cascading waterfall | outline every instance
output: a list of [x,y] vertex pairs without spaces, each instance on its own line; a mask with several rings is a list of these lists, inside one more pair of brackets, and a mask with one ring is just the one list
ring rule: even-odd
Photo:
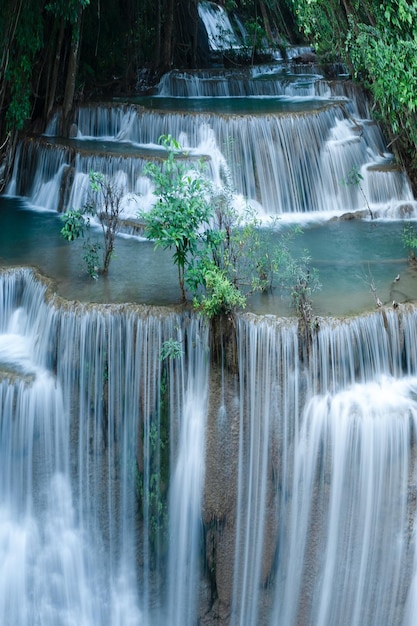
[[316,74],[292,75],[284,71],[277,81],[273,79],[276,74],[276,68],[272,69],[270,73],[259,73],[260,71],[267,72],[254,67],[252,71],[247,70],[240,73],[223,71],[201,71],[197,74],[189,72],[181,72],[173,70],[162,77],[158,87],[158,95],[162,96],[193,97],[215,97],[272,96],[305,97],[322,97],[329,98],[333,95],[327,81],[321,80],[321,76]]
[[395,312],[387,318],[377,314],[347,323],[321,327],[310,357],[313,367],[304,367],[296,357],[299,349],[296,327],[281,327],[271,321],[240,321],[241,412],[234,585],[231,624],[254,626],[258,624],[349,625],[405,624],[405,606],[414,559],[413,521],[415,514],[414,497],[409,495],[416,485],[415,460],[416,395],[415,310],[399,317]]
[[[216,181],[221,177],[217,164],[226,159],[236,190],[245,197],[260,204],[264,213],[277,215],[306,213],[319,217],[325,214],[338,214],[363,208],[364,202],[358,186],[343,184],[354,166],[360,171],[375,215],[395,217],[405,204],[409,210],[414,204],[410,186],[403,172],[391,167],[388,155],[384,155],[382,137],[377,126],[354,123],[344,115],[343,108],[332,106],[308,115],[236,115],[220,116],[209,113],[160,113],[148,111],[133,116],[132,110],[125,113],[125,118],[120,118],[120,112],[116,107],[114,120],[106,106],[102,111],[109,124],[104,131],[106,138],[113,130],[116,144],[120,135],[128,143],[124,155],[114,155],[108,145],[106,155],[96,148],[96,154],[74,154],[68,149],[66,163],[57,162],[48,142],[43,141],[19,153],[9,191],[30,196],[37,205],[45,195],[55,198],[56,210],[62,205],[70,207],[82,206],[88,199],[88,171],[100,171],[120,185],[126,197],[126,215],[134,217],[148,188],[142,175],[145,159],[135,146],[155,145],[159,136],[169,134],[179,139],[182,146],[192,154],[210,156],[208,174]],[[79,132],[86,137],[91,137],[97,127],[104,128],[105,121],[96,122],[100,109],[87,107],[79,113]],[[35,161],[49,164],[40,166],[30,183],[21,178],[29,163],[34,162],[33,150],[39,151]],[[381,185],[378,175],[381,171],[385,182]],[[133,194],[137,200],[129,205],[129,199]],[[207,144],[207,136],[216,139]]]
[[210,48],[214,51],[236,49],[240,48],[242,44],[236,32],[231,23],[229,15],[224,8],[212,2],[206,1],[198,2],[198,9],[199,15],[205,27],[207,34]]
[[[182,320],[175,316],[152,316],[146,311],[99,308],[56,307],[45,303],[45,288],[27,270],[1,274],[1,331],[0,338],[1,386],[1,455],[3,467],[0,496],[0,526],[2,554],[0,617],[2,623],[59,625],[76,624],[133,625],[165,622],[163,618],[152,617],[159,601],[161,614],[179,607],[177,623],[193,625],[197,609],[199,513],[203,480],[205,404],[203,391],[207,374],[207,329],[198,319]],[[175,339],[182,343],[188,358],[165,366],[159,358],[164,339]],[[175,572],[182,558],[189,578],[176,580]],[[163,416],[162,380],[170,397]],[[194,455],[193,474],[186,475],[186,461]],[[197,412],[193,399],[198,395],[201,406]],[[166,480],[173,482],[170,501]],[[170,574],[167,581],[162,581],[164,567]],[[194,364],[187,373],[184,363]],[[171,548],[166,547],[168,528]],[[162,429],[170,429],[163,441]],[[184,519],[188,525],[184,536]]]
[[[0,553],[0,623],[21,626],[196,626],[413,626],[417,601],[416,499],[417,311],[413,305],[384,306],[375,313],[342,320],[316,318],[307,338],[295,320],[243,314],[235,318],[236,361],[225,348],[220,364],[209,350],[209,328],[196,313],[132,305],[90,305],[62,300],[32,269],[14,269],[0,272]],[[364,197],[376,219],[414,217],[416,205],[405,173],[394,166],[379,129],[370,119],[369,106],[350,83],[331,84],[323,80],[316,67],[293,69],[257,67],[230,77],[227,72],[171,73],[160,82],[158,95],[129,104],[81,106],[75,111],[70,139],[58,138],[59,116],[53,119],[43,137],[26,139],[19,148],[8,194],[26,196],[31,205],[55,211],[83,206],[89,195],[89,171],[101,171],[123,190],[127,218],[151,202],[152,185],[141,173],[147,161],[164,157],[157,138],[168,133],[180,141],[190,159],[206,157],[208,175],[220,186],[227,168],[237,193],[246,196],[264,216],[323,220],[355,210],[370,220]],[[184,354],[178,359],[160,359],[166,341],[175,341]],[[199,7],[202,18],[225,13],[207,3]],[[389,286],[389,302],[403,292]],[[357,184],[348,184],[349,173],[357,172]],[[371,267],[364,281],[372,282]]]
[[[170,521],[170,532],[171,536],[169,566],[170,593],[169,598],[167,620],[173,626],[182,626],[182,624],[193,624],[198,611],[201,528],[201,509],[204,478],[205,427],[207,407],[207,369],[208,365],[207,354],[200,350],[190,364],[195,375],[189,378],[185,398],[182,417],[179,427],[179,455],[171,479],[170,509],[172,513]],[[199,338],[203,345],[208,346],[208,339],[206,335]]]
[[[215,599],[225,624],[251,626],[276,624],[409,625],[407,607],[413,606],[415,490],[415,440],[417,409],[416,309],[403,307],[341,322],[321,320],[308,352],[302,352],[297,323],[247,316],[237,319],[239,387],[226,375],[215,428],[220,438],[209,446],[224,446],[231,435],[237,454],[236,485],[231,484],[228,464],[205,467],[206,414],[209,409],[207,327],[197,318],[129,306],[67,305],[52,298],[30,269],[4,272],[0,279],[1,449],[3,464],[0,499],[3,564],[0,608],[2,623],[59,625],[73,623],[145,626],[192,624],[205,612],[203,623],[213,623],[209,608]],[[218,517],[220,532],[229,533],[228,550],[211,571],[212,601],[202,600],[204,528],[202,518],[212,517],[202,496],[212,481],[223,486],[223,497],[231,501],[230,519]],[[163,362],[158,357],[167,337],[180,342],[185,358]],[[233,576],[229,581],[221,572],[222,559],[230,560]],[[228,413],[237,410],[236,422],[229,434]],[[7,570],[13,558],[13,577]]]
[[365,386],[358,384],[333,396],[327,395],[313,399],[305,408],[302,428],[294,446],[294,461],[291,502],[288,513],[289,539],[281,557],[287,564],[285,581],[275,599],[274,618],[280,623],[372,625],[401,623],[410,557],[407,532],[410,512],[407,485],[414,462],[409,451],[417,414],[415,399],[416,379],[409,381],[382,380]]

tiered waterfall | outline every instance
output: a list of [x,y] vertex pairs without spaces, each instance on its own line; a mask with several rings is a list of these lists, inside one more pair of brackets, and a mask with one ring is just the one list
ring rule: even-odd
[[[388,302],[376,310],[371,292],[368,313],[342,319],[318,316],[307,342],[294,318],[244,313],[236,315],[225,353],[211,351],[210,326],[194,312],[123,301],[95,304],[61,297],[60,246],[51,260],[39,263],[52,280],[27,267],[0,270],[0,625],[27,626],[414,626],[417,601],[417,551],[415,540],[417,517],[417,311],[413,303],[413,276],[402,276],[396,306]],[[394,163],[363,99],[350,83],[325,83],[315,68],[292,74],[286,67],[272,67],[231,74],[219,70],[194,74],[173,72],[161,81],[158,95],[133,102],[79,106],[74,115],[71,140],[57,137],[58,114],[43,136],[26,138],[20,145],[8,195],[19,196],[40,223],[55,212],[81,206],[87,197],[89,170],[102,172],[124,187],[127,223],[135,222],[138,203],[146,208],[152,196],[151,182],[141,174],[145,161],[161,158],[158,136],[171,133],[188,152],[188,158],[204,156],[210,177],[220,185],[227,166],[237,195],[249,199],[262,217],[322,226],[328,219],[356,212],[377,234],[385,222],[413,218],[416,207],[406,175]],[[163,343],[174,340],[181,349],[180,359],[162,359]],[[361,175],[361,186],[342,184],[354,166]],[[130,268],[128,280],[152,270],[146,265]],[[169,293],[171,278],[157,289]],[[364,207],[364,193],[373,215]],[[131,246],[146,246],[139,238]]]

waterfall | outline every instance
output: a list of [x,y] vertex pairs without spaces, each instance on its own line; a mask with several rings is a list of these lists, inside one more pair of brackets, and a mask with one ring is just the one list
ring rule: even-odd
[[[169,253],[145,257],[145,243],[130,238],[136,257],[120,244],[124,263],[102,281],[103,296],[76,273],[74,257],[55,244],[51,265],[71,265],[71,271],[51,283],[31,268],[0,270],[0,623],[21,626],[357,626],[414,626],[417,603],[417,471],[417,313],[413,272],[392,240],[401,236],[402,220],[414,218],[416,206],[405,171],[396,166],[366,99],[351,82],[326,82],[316,66],[298,67],[282,64],[241,70],[173,71],[162,78],[155,95],[119,102],[80,105],[74,110],[70,138],[58,137],[59,113],[52,119],[43,136],[22,138],[7,193],[24,197],[40,230],[45,223],[37,211],[62,211],[83,206],[89,200],[91,169],[102,173],[122,192],[124,216],[135,233],[137,210],[154,202],[152,182],[142,174],[147,163],[166,157],[158,138],[169,134],[181,143],[184,159],[205,161],[205,174],[219,187],[228,173],[237,197],[248,199],[262,220],[277,216],[285,222],[307,223],[321,270],[334,281],[323,296],[323,311],[328,311],[329,291],[346,306],[350,295],[374,301],[377,287],[384,305],[371,313],[340,319],[316,317],[312,326],[304,330],[296,318],[277,318],[277,301],[262,293],[273,315],[238,314],[210,323],[186,307],[158,308],[148,301],[160,290],[164,303],[176,299],[175,278],[164,265]],[[226,44],[230,49],[240,45],[224,9],[207,1],[198,8],[217,53],[219,27],[230,34]],[[148,304],[82,304],[73,298],[122,300],[145,300]],[[174,341],[180,358],[163,358],[167,343]],[[62,298],[64,279],[74,284],[70,301]],[[137,290],[113,289],[128,276]],[[356,213],[356,223],[331,220]],[[148,283],[137,280],[140,273],[155,283],[152,295]],[[60,221],[53,215],[51,233]]]
[[[172,488],[170,496],[170,509],[172,513],[170,520],[171,543],[170,543],[168,576],[171,581],[168,608],[167,621],[174,626],[193,623],[198,610],[200,545],[202,532],[201,523],[201,509],[204,480],[205,428],[207,405],[207,395],[208,365],[207,354],[200,350],[197,354],[192,355],[190,366],[194,374],[189,380],[185,391],[183,413],[179,428],[179,456],[172,475]],[[199,339],[207,346],[208,338],[206,334]]]
[[291,485],[291,502],[288,507],[288,541],[284,542],[281,563],[286,576],[278,571],[277,578],[283,580],[282,587],[276,595],[273,614],[280,623],[330,624],[375,625],[386,622],[392,624],[400,623],[410,560],[407,531],[409,514],[408,491],[407,486],[413,463],[410,448],[417,412],[414,396],[417,381],[415,377],[409,381],[382,380],[366,385],[357,384],[337,394],[313,398],[305,407],[302,427],[295,443]]
[[[7,192],[28,196],[33,204],[57,210],[82,206],[88,200],[88,173],[92,170],[102,172],[121,188],[127,218],[135,218],[139,206],[148,206],[149,182],[141,175],[147,158],[142,149],[147,146],[151,157],[160,156],[157,146],[158,136],[169,134],[177,138],[190,155],[206,157],[208,164],[207,175],[217,182],[222,179],[218,163],[227,162],[236,192],[253,202],[267,215],[307,215],[321,218],[366,208],[363,193],[375,216],[401,217],[404,210],[413,211],[414,201],[409,181],[402,170],[393,166],[385,149],[381,133],[377,126],[353,120],[344,105],[335,104],[310,111],[308,115],[295,113],[254,115],[172,112],[140,110],[135,107],[80,107],[75,117],[81,142],[60,147],[46,139],[36,142],[31,139],[18,153],[13,178]],[[363,185],[345,184],[353,168],[357,169],[363,180]],[[90,152],[80,149],[82,142],[95,137],[96,144],[88,144]],[[109,141],[103,148],[98,140]],[[214,137],[207,145],[207,135]],[[125,152],[117,154],[117,146]]]
[[[307,352],[295,321],[245,315],[237,318],[238,377],[224,370],[219,380],[209,369],[208,327],[196,316],[130,305],[84,305],[60,301],[32,270],[7,270],[0,275],[0,451],[3,469],[0,482],[0,530],[2,555],[0,607],[1,623],[63,625],[75,623],[131,626],[193,625],[202,611],[211,625],[210,606],[230,626],[317,624],[409,626],[415,599],[414,499],[417,401],[416,308],[407,306],[342,321],[321,319]],[[160,361],[162,345],[168,339],[180,342],[183,358]]]
[[236,32],[231,23],[229,16],[224,8],[212,2],[204,1],[198,3],[198,9],[199,15],[205,27],[207,34],[210,48],[214,51],[226,51],[232,49],[239,49],[242,45]]
[[385,327],[378,314],[349,323],[328,324],[321,329],[311,358],[312,368],[305,368],[298,360],[299,348],[296,327],[279,324],[267,319],[255,323],[241,319],[239,329],[241,371],[238,490],[233,597],[231,625],[253,626],[257,624],[366,625],[405,624],[405,605],[414,558],[411,519],[416,515],[409,488],[415,489],[415,434],[417,411],[416,396],[417,386],[415,350],[403,337],[409,333],[415,336],[415,312],[410,310],[410,318],[393,316]]
[[[205,399],[202,393],[207,377],[207,328],[198,320],[180,319],[177,315],[159,316],[136,308],[59,306],[46,300],[46,289],[29,270],[3,273],[0,277],[1,290],[0,379],[0,441],[3,472],[0,484],[0,528],[2,553],[0,614],[2,623],[60,625],[74,624],[120,626],[156,623],[154,613],[158,602],[160,612],[179,610],[176,623],[193,625],[197,609],[199,520],[204,466]],[[180,340],[186,356],[179,362],[164,364],[159,357],[164,339]],[[187,577],[177,581],[175,572],[182,559]],[[190,455],[194,458],[193,474],[188,475]],[[163,580],[165,567],[169,575]]]
[[256,67],[251,70],[242,70],[238,72],[232,72],[225,70],[202,70],[197,73],[173,70],[163,76],[158,87],[159,96],[194,97],[232,97],[255,96],[322,97],[330,98],[332,94],[329,84],[319,75],[294,75],[284,71],[277,81],[277,68],[271,68],[269,72],[263,68]]

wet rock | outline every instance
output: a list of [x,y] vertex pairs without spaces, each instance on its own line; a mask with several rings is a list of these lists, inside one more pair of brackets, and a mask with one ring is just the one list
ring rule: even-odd
[[70,138],[74,138],[77,137],[78,133],[78,126],[74,123],[70,125],[69,132],[69,136]]
[[330,221],[341,221],[360,220],[365,218],[369,216],[369,211],[363,210],[359,210],[361,211],[350,212],[340,215],[342,216],[332,218]]
[[305,52],[293,58],[294,63],[299,64],[309,64],[314,63],[317,61],[317,57],[315,53],[313,52]]

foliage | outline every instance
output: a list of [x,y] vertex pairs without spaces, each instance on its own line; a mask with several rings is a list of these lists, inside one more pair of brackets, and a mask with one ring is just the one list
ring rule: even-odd
[[329,54],[333,59],[335,50],[343,55],[355,78],[359,79],[371,91],[379,117],[392,131],[395,141],[392,148],[401,156],[405,155],[408,160],[414,163],[417,144],[417,92],[415,88],[417,81],[417,0],[389,0],[383,3],[378,0],[370,0],[340,3],[333,0],[292,0],[293,9],[297,17],[300,29],[321,54]]
[[241,292],[229,279],[221,269],[213,263],[211,267],[207,267],[203,270],[202,277],[202,282],[204,283],[206,293],[199,298],[196,296],[194,299],[194,306],[210,319],[223,314],[228,314],[238,308],[244,308],[246,304],[246,298]]
[[69,23],[74,24],[77,22],[80,11],[84,10],[90,3],[90,0],[51,0],[45,4],[45,10],[58,17],[62,18]]
[[101,245],[97,242],[92,241],[89,239],[83,243],[83,249],[84,252],[83,257],[83,261],[85,262],[89,276],[96,280],[98,279],[100,266],[99,253],[101,249]]
[[369,204],[368,200],[361,183],[364,179],[357,166],[355,164],[348,173],[345,179],[341,180],[343,184],[348,186],[352,185],[358,188],[365,202],[368,211],[372,220],[374,217],[372,210]]
[[416,259],[417,241],[417,233],[415,227],[411,223],[407,223],[404,227],[402,235],[402,239],[403,245],[407,251],[408,257],[409,259],[414,261]]
[[318,53],[324,57],[328,56],[333,57],[335,52],[340,50],[344,39],[343,33],[345,29],[346,21],[345,17],[339,3],[334,0],[325,2],[322,0],[291,0],[293,10],[300,29],[306,38],[313,43]]
[[166,550],[168,535],[168,499],[170,448],[169,401],[169,383],[167,367],[163,364],[161,373],[159,389],[159,401],[155,410],[150,415],[148,420],[143,424],[144,456],[141,467],[136,466],[136,493],[141,509],[142,515],[146,522],[152,557],[156,559],[161,558]]
[[91,189],[94,194],[94,201],[89,205],[88,210],[97,217],[100,223],[102,230],[104,244],[103,265],[103,272],[107,273],[114,250],[115,240],[116,235],[120,227],[120,219],[123,211],[122,202],[123,193],[121,187],[104,176],[100,173],[94,172],[90,172],[90,183]]
[[[350,19],[350,28],[346,40],[346,48],[352,61],[356,76],[364,81],[371,91],[378,106],[380,115],[387,120],[395,134],[405,134],[416,147],[417,144],[417,119],[416,115],[417,103],[417,93],[415,86],[417,79],[417,30],[410,27],[408,34],[405,25],[409,24],[408,20],[402,21],[400,12],[394,19],[387,6],[383,16],[374,27],[363,23],[355,26]],[[410,6],[410,17],[417,9],[417,2],[413,2]]]
[[180,342],[171,338],[163,342],[160,353],[159,360],[163,361],[167,359],[177,359],[183,357],[183,351]]
[[202,237],[203,228],[207,227],[212,214],[210,202],[210,184],[201,174],[201,167],[187,165],[181,158],[179,143],[169,135],[160,137],[159,142],[167,149],[167,157],[161,165],[150,163],[144,168],[144,174],[150,177],[155,187],[154,193],[157,197],[156,203],[150,211],[140,213],[140,217],[143,221],[145,226],[145,234],[147,238],[155,241],[155,248],[174,249],[173,259],[178,268],[178,276],[182,300],[186,301],[185,286],[185,272],[197,250]]
[[[10,13],[11,23],[6,27],[4,35],[4,44],[8,54],[3,56],[0,68],[0,90],[7,89],[9,98],[6,115],[6,131],[13,130],[22,130],[26,120],[30,118],[32,113],[32,80],[35,67],[35,59],[43,44],[43,28],[42,19],[36,1],[32,0],[25,7],[17,13],[20,2],[16,6],[16,13]],[[0,105],[2,96],[0,92]],[[6,15],[3,19],[7,19],[7,10]]]
[[363,177],[360,172],[358,167],[355,164],[348,173],[346,177],[342,182],[346,185],[350,185],[359,186],[361,182],[363,179]]
[[[88,273],[92,278],[97,279],[99,273],[107,273],[114,250],[115,240],[120,224],[122,192],[120,188],[98,172],[90,172],[90,187],[94,197],[94,201],[87,202],[82,209],[67,211],[61,218],[64,223],[60,234],[68,241],[73,241],[81,237],[86,239],[83,245],[83,259],[86,264]],[[99,251],[102,247],[98,242],[92,241],[90,235],[91,217],[97,218],[102,228],[103,240],[103,259],[100,265]]]
[[262,223],[252,208],[248,204],[242,211],[233,206],[233,194],[230,181],[226,180],[224,188],[220,191],[213,191],[212,206],[214,211],[212,223],[204,235],[204,246],[200,248],[194,264],[187,273],[187,282],[194,293],[200,284],[205,284],[204,274],[214,266],[218,268],[234,287],[248,295],[256,291],[265,291],[273,288],[274,272],[274,265],[273,254],[269,250],[270,228],[263,228]]
[[90,208],[87,206],[80,210],[69,210],[61,216],[64,225],[61,230],[61,234],[66,240],[71,242],[81,237],[86,239],[83,244],[83,259],[86,265],[89,276],[96,280],[98,276],[99,265],[98,254],[101,245],[96,242],[93,242],[90,237]]
[[[242,213],[233,207],[231,187],[226,185],[223,191],[213,197],[215,216],[211,228],[205,234],[204,242],[194,260],[194,264],[187,273],[187,283],[194,294],[194,306],[209,318],[222,314],[227,314],[246,305],[247,297],[256,292],[268,292],[278,286],[289,299],[296,314],[306,320],[311,318],[312,312],[311,295],[320,288],[317,271],[311,267],[311,260],[305,250],[300,258],[295,258],[290,250],[292,241],[302,232],[297,226],[286,234],[277,235],[275,219],[264,227],[250,206]],[[203,294],[198,292],[199,285],[203,287]]]
[[[209,318],[230,313],[245,306],[247,297],[254,292],[272,290],[276,281],[286,294],[291,294],[291,301],[297,314],[307,319],[311,311],[311,295],[319,286],[316,273],[310,266],[310,260],[305,252],[298,261],[291,256],[289,245],[299,230],[295,229],[288,234],[279,238],[278,243],[273,243],[272,221],[269,228],[264,228],[258,217],[248,205],[244,211],[239,211],[233,204],[233,192],[228,173],[224,172],[224,187],[219,191],[204,177],[200,167],[188,165],[179,159],[180,145],[170,136],[164,136],[159,139],[167,150],[167,157],[161,165],[151,163],[144,169],[154,183],[157,202],[150,211],[139,213],[145,225],[146,237],[155,241],[155,248],[174,249],[173,260],[178,267],[182,301],[186,300],[185,284],[192,293],[194,307]],[[176,356],[180,349],[175,343],[168,342],[163,348],[162,357]]]
[[280,285],[290,298],[292,306],[299,319],[303,321],[305,327],[310,327],[312,323],[313,312],[312,301],[312,295],[321,288],[317,269],[311,266],[311,258],[307,250],[304,250],[300,257],[296,258],[291,253],[286,243],[282,243],[280,251],[281,253],[279,275]]
[[84,236],[86,229],[89,225],[89,220],[82,211],[70,209],[61,218],[64,223],[64,225],[61,230],[62,236],[68,241],[74,241],[74,240]]
[[267,58],[270,54],[271,48],[276,47],[271,35],[269,37],[261,18],[258,16],[249,18],[244,24],[247,35],[245,43],[250,48],[250,57],[252,64],[255,60],[260,61],[263,57]]

